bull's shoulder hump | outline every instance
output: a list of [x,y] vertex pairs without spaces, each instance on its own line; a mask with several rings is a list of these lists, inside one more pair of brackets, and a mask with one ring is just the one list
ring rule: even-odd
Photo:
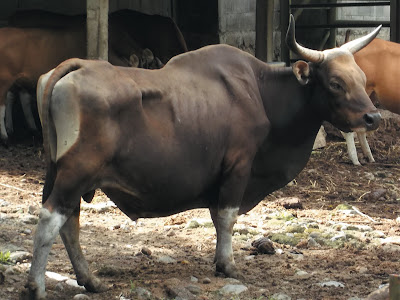
[[196,50],[187,52],[176,56],[171,59],[164,67],[187,67],[192,68],[197,66],[206,65],[213,65],[217,62],[226,63],[232,62],[233,63],[238,60],[253,60],[255,59],[252,55],[237,48],[229,45],[223,44],[219,44],[217,45],[209,45]]

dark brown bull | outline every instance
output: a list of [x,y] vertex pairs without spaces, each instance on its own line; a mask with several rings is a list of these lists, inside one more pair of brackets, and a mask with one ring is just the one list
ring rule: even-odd
[[38,85],[38,99],[48,166],[43,196],[43,206],[35,236],[33,259],[25,294],[34,299],[46,297],[44,277],[48,255],[55,237],[60,233],[76,273],[78,283],[93,292],[103,291],[105,286],[90,272],[79,243],[79,217],[81,197],[90,202],[96,188],[101,188],[130,219],[165,216],[192,208],[209,208],[217,233],[216,270],[230,277],[240,277],[234,262],[232,247],[232,231],[238,215],[249,211],[270,193],[286,185],[303,169],[309,158],[316,135],[323,120],[327,120],[345,132],[358,129],[371,130],[378,128],[380,117],[365,91],[365,77],[351,55],[370,42],[380,29],[359,40],[340,48],[321,52],[304,48],[294,41],[294,20],[292,16],[287,36],[289,47],[311,64],[300,60],[290,68],[274,69],[247,53],[226,45],[210,46],[172,58],[161,70],[147,70],[115,67],[105,62],[87,61],[75,59],[64,62],[54,70],[42,76]]

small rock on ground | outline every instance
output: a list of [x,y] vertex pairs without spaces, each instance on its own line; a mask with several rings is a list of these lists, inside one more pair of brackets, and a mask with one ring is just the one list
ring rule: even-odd
[[245,286],[240,284],[228,284],[226,285],[220,289],[220,292],[224,295],[233,294],[237,295],[248,290],[249,289]]
[[183,284],[179,279],[175,278],[172,278],[165,281],[165,288],[167,292],[168,295],[172,297],[177,298],[188,300],[195,300],[196,296],[183,286]]
[[340,282],[334,281],[324,281],[326,282],[321,282],[316,285],[318,285],[322,287],[339,287],[344,288],[344,284]]
[[89,296],[88,296],[84,294],[78,294],[74,296],[73,299],[76,300],[83,300],[90,299]]
[[291,297],[285,294],[281,293],[277,293],[273,295],[272,296],[271,298],[275,300],[291,300]]

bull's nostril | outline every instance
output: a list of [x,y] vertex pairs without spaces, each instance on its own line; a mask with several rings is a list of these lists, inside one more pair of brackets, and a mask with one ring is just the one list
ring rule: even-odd
[[369,128],[371,130],[376,129],[378,126],[381,119],[381,116],[379,112],[374,112],[376,113],[368,113],[363,116],[365,122],[368,129]]
[[371,115],[372,114],[365,114],[364,117],[364,119],[367,124],[368,125],[372,125],[374,123],[374,119],[373,118]]

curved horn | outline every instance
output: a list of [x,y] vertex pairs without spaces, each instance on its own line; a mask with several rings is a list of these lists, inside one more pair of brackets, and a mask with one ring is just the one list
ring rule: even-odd
[[323,52],[306,48],[298,44],[295,39],[295,21],[293,16],[291,13],[290,18],[289,25],[286,36],[286,43],[291,51],[292,51],[298,55],[302,58],[311,62],[320,63],[324,60],[324,56]]
[[360,50],[366,46],[376,37],[380,30],[382,26],[383,25],[380,25],[373,31],[367,35],[347,43],[341,46],[340,49],[348,50],[349,51],[354,54],[355,53]]

